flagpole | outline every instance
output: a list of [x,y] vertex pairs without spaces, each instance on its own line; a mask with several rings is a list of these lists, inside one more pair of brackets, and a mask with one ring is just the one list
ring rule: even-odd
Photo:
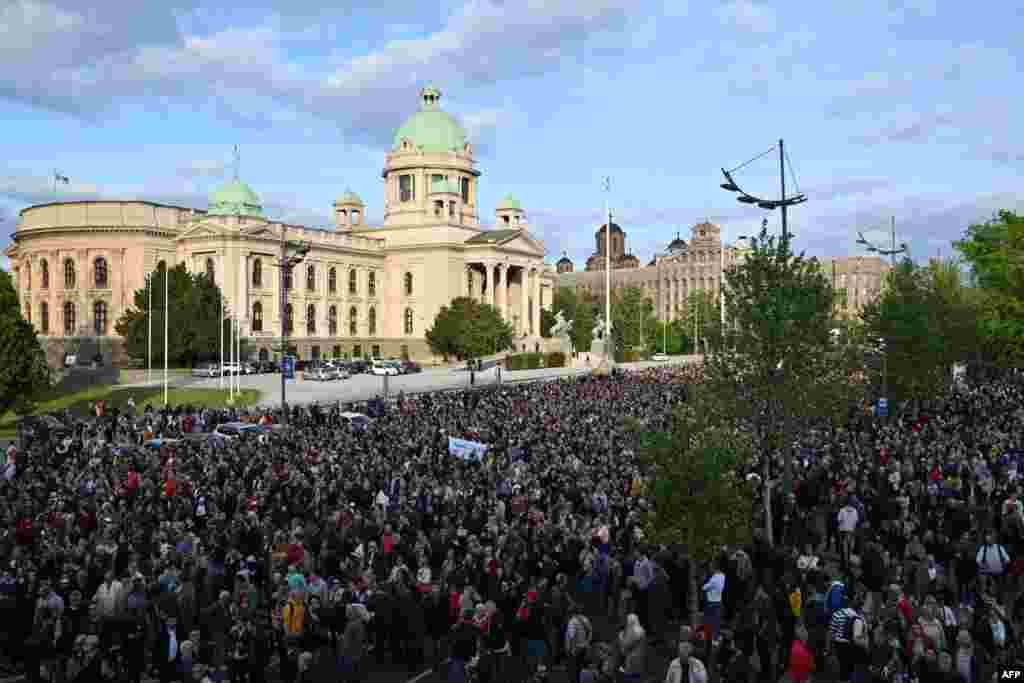
[[168,389],[168,376],[169,362],[168,358],[169,348],[168,338],[169,328],[169,264],[165,261],[164,277],[165,279],[165,302],[164,325],[164,405],[167,406],[169,402]]
[[153,313],[152,282],[152,271],[147,276],[148,310],[147,323],[148,321],[147,344],[147,385],[151,384],[152,380],[152,317]]
[[223,304],[224,302],[222,293],[221,295],[218,288],[220,304],[219,329],[219,338],[220,352],[218,372],[218,388],[223,391],[224,348],[224,340],[223,329],[224,317]]
[[237,369],[235,365],[234,348],[234,339],[235,331],[233,315],[229,316],[230,322],[230,335],[229,342],[230,352],[229,350],[231,369],[231,374],[229,377],[229,398],[230,402],[234,403],[234,382]]

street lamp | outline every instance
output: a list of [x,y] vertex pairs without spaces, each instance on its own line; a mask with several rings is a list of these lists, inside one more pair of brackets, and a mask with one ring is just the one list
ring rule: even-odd
[[[289,420],[286,398],[286,383],[285,362],[288,351],[288,334],[286,309],[288,297],[288,292],[285,287],[285,274],[302,262],[311,248],[309,242],[289,243],[286,239],[286,226],[281,223],[280,232],[280,255],[278,261],[279,270],[280,296],[281,352],[281,406],[283,423],[287,424]],[[295,253],[291,256],[287,255],[290,247]]]
[[[890,217],[890,249],[884,249],[872,243],[865,238],[862,232],[858,232],[857,244],[862,245],[868,252],[890,257],[891,266],[891,277],[895,278],[896,256],[900,254],[906,254],[910,251],[906,243],[900,243],[899,247],[896,246],[895,216]],[[887,382],[887,357],[888,353],[885,340],[881,340],[883,371],[882,399],[886,401],[884,408],[888,409],[887,400],[888,389]],[[883,406],[880,400],[879,409]]]
[[[784,148],[784,141],[780,139],[777,146],[728,171],[723,168],[722,172],[726,181],[719,186],[725,190],[738,193],[737,200],[741,203],[755,205],[765,210],[774,210],[781,207],[782,213],[782,239],[788,241],[790,237],[787,221],[787,208],[807,201],[806,196],[799,193],[790,197],[786,197],[785,174],[785,167],[788,160]],[[779,159],[781,194],[779,200],[770,200],[755,196],[742,190],[736,182],[732,174],[744,167],[776,150],[778,149]]]

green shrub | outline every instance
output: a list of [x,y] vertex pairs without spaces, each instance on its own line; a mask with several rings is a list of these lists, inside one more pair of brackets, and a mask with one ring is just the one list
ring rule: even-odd
[[543,354],[536,352],[532,352],[527,354],[526,355],[526,365],[527,369],[538,369],[544,367],[543,362]]
[[560,351],[556,351],[547,354],[545,358],[545,367],[552,368],[560,368],[566,366],[566,355]]
[[519,370],[523,369],[524,363],[523,355],[518,354],[506,356],[506,368],[509,370]]

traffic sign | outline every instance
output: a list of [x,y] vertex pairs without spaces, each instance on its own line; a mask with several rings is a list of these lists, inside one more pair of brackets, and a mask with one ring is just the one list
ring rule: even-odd
[[888,403],[887,398],[879,398],[877,404],[877,415],[880,417],[888,417]]
[[282,367],[281,369],[283,374],[286,379],[294,379],[295,363],[295,358],[291,356],[285,356],[282,360]]

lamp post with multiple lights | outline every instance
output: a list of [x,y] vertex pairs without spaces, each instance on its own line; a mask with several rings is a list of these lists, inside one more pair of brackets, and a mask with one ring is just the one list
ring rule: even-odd
[[[900,243],[898,248],[896,244],[895,215],[890,218],[890,249],[884,249],[872,243],[865,238],[862,232],[858,232],[857,244],[862,245],[870,253],[890,257],[891,271],[890,277],[895,278],[896,262],[896,255],[907,254],[909,250],[907,243]],[[885,340],[881,340],[883,368],[882,398],[886,401],[885,407],[888,408],[887,401],[888,388],[887,383],[887,358],[888,352]]]
[[[807,201],[806,196],[799,193],[789,197],[786,196],[785,170],[788,159],[785,153],[784,142],[781,138],[777,146],[770,149],[766,152],[728,171],[723,168],[722,171],[726,181],[719,186],[728,191],[738,193],[737,200],[741,203],[755,205],[762,209],[769,210],[781,209],[782,237],[785,242],[791,237],[788,231],[787,208]],[[781,190],[780,199],[776,200],[767,200],[743,191],[736,182],[732,174],[752,162],[762,158],[777,149],[779,154],[780,186]]]
[[[286,275],[297,265],[302,262],[311,248],[309,242],[289,243],[286,238],[287,227],[281,223],[280,232],[280,255],[278,260],[280,289],[281,343],[281,400],[282,420],[284,424],[288,424],[289,420],[286,398],[286,384],[287,378],[285,367],[288,351],[288,321],[287,312],[288,290],[286,286]],[[291,256],[287,255],[290,247],[295,253]]]

